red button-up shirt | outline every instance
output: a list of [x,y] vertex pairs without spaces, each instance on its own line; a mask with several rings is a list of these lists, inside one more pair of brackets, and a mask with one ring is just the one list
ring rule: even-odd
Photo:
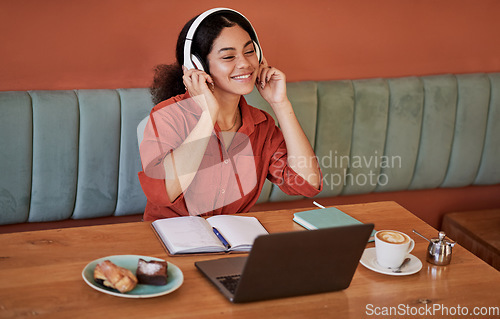
[[167,100],[155,106],[151,112],[140,148],[143,171],[139,172],[139,179],[147,199],[144,220],[148,220],[189,215],[212,215],[241,213],[248,212],[257,200],[267,178],[287,194],[313,197],[321,191],[322,182],[319,189],[312,186],[287,165],[287,150],[282,133],[268,113],[248,105],[242,96],[239,104],[242,120],[242,124],[226,151],[221,134],[233,134],[222,132],[216,123],[200,166],[193,180],[173,202],[168,199],[165,183],[165,172],[161,161],[167,154],[181,145],[197,123],[201,115],[201,109],[187,93]]

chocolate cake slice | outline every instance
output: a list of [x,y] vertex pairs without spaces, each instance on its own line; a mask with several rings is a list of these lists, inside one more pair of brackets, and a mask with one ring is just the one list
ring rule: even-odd
[[168,265],[166,261],[159,261],[155,260],[147,261],[141,258],[140,257],[138,264],[136,272],[136,276],[138,280],[139,284],[156,285],[156,286],[167,285],[167,265]]

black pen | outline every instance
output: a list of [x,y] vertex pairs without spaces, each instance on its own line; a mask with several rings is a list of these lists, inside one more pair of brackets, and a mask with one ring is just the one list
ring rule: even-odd
[[215,234],[223,244],[227,250],[228,248],[229,250],[230,246],[229,243],[227,241],[218,230],[214,227],[213,226],[213,231]]

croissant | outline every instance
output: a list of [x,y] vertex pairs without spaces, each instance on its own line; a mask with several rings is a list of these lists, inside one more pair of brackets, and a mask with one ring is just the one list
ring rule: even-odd
[[110,287],[117,290],[122,293],[130,291],[137,285],[138,281],[135,275],[129,270],[118,266],[107,259],[96,266],[94,272],[94,277],[95,281],[105,286]]

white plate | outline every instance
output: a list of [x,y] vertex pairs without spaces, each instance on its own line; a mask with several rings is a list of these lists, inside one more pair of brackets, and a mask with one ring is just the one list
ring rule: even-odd
[[86,265],[82,272],[82,276],[85,282],[92,288],[104,293],[120,297],[129,298],[149,298],[164,295],[173,292],[183,284],[183,273],[177,266],[169,262],[168,261],[167,274],[167,284],[162,286],[158,286],[139,284],[132,290],[126,293],[121,293],[111,288],[106,287],[95,282],[93,275],[96,265],[105,260],[109,260],[118,266],[128,269],[135,275],[139,258],[149,261],[151,260],[164,261],[164,260],[158,258],[145,256],[133,255],[115,255],[101,258],[93,261]]
[[373,271],[384,274],[396,276],[402,276],[414,274],[420,271],[422,267],[422,262],[416,257],[410,254],[409,255],[410,261],[403,268],[400,273],[395,273],[390,269],[379,265],[376,259],[376,252],[374,247],[372,248],[366,248],[360,260],[360,263],[367,268]]

